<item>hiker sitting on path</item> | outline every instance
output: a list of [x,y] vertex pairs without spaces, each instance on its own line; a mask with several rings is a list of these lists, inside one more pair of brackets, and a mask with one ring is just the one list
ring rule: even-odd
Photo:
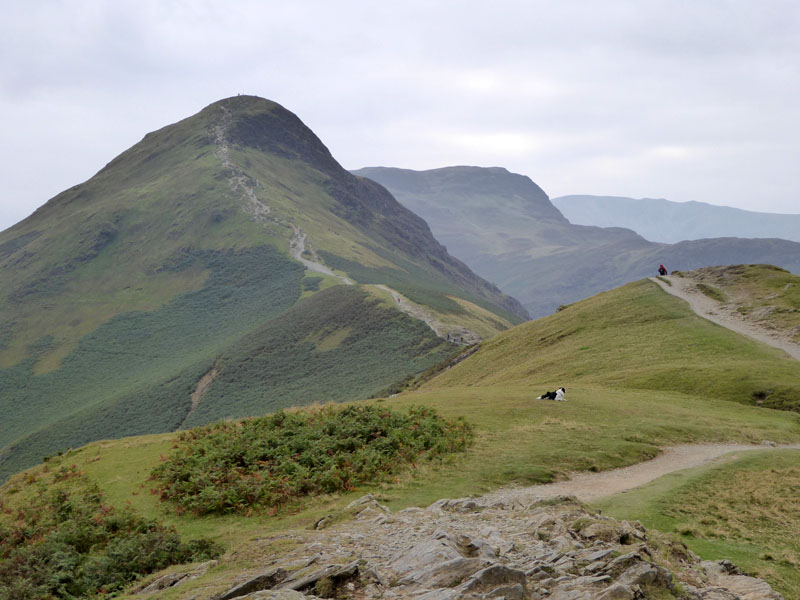
[[659,275],[664,276],[666,276],[668,273],[666,269],[662,263],[659,267],[658,271]]

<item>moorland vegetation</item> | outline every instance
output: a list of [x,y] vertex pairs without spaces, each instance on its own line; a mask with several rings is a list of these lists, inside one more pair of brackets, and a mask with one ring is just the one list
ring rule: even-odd
[[224,550],[219,544],[204,538],[184,542],[176,530],[152,519],[143,518],[126,506],[113,506],[106,501],[101,490],[74,464],[65,463],[53,469],[45,467],[26,479],[24,489],[6,492],[21,495],[9,502],[0,497],[0,598],[19,600],[48,600],[78,598],[107,597],[138,578],[171,565],[217,558]]
[[[427,505],[442,497],[461,497],[488,491],[502,485],[541,483],[565,477],[572,471],[599,471],[632,464],[656,455],[661,447],[684,443],[737,441],[751,444],[800,442],[800,414],[759,406],[752,394],[780,382],[786,395],[795,397],[800,365],[778,351],[752,341],[697,317],[685,304],[646,279],[571,305],[549,317],[524,324],[483,343],[473,355],[402,395],[357,404],[398,411],[422,404],[450,421],[462,416],[474,431],[474,442],[466,452],[453,454],[444,461],[417,461],[413,467],[380,481],[363,481],[353,489],[302,497],[274,511],[257,511],[248,519],[236,511],[199,518],[190,510],[178,511],[172,502],[148,492],[158,484],[150,479],[152,471],[182,446],[175,433],[96,443],[53,459],[78,464],[115,506],[128,503],[145,518],[160,519],[187,537],[209,537],[235,551],[235,558],[223,558],[212,576],[230,581],[240,569],[262,563],[267,550],[249,541],[263,533],[311,526],[326,515],[337,514],[356,497],[371,491],[392,509]],[[792,536],[773,535],[773,525],[759,530],[758,523],[794,519],[789,497],[797,487],[796,452],[771,460],[772,454],[727,464],[723,476],[684,494],[673,475],[660,479],[649,509],[642,503],[630,503],[631,510],[619,514],[674,533],[703,557],[739,559],[748,570],[763,576],[783,591],[800,590],[800,584],[791,575]],[[543,389],[565,384],[569,401],[561,403],[534,400]],[[732,490],[730,481],[761,481],[765,495],[748,485]],[[769,494],[779,502],[787,497],[785,508],[769,509]],[[22,475],[5,484],[23,488]],[[717,502],[705,515],[703,506],[714,496]],[[238,430],[244,425],[225,424],[220,428]]]
[[179,435],[176,449],[151,473],[162,499],[174,504],[181,512],[188,511],[197,515],[235,513],[247,515],[266,511],[274,516],[280,508],[307,496],[352,491],[361,486],[379,484],[411,464],[436,458],[441,459],[453,453],[466,450],[473,438],[471,427],[462,419],[446,422],[428,407],[411,407],[406,415],[378,405],[351,405],[341,409],[329,405],[322,409],[298,412],[278,412],[268,416],[240,421],[226,421],[188,431]]

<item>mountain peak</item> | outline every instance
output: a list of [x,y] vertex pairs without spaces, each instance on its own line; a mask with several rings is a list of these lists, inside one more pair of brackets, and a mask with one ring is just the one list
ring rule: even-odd
[[290,159],[299,159],[326,173],[338,173],[343,170],[320,139],[293,113],[274,101],[255,96],[239,95],[214,102],[201,111],[200,115],[209,120],[215,130],[224,128],[227,142],[245,148],[251,148]]

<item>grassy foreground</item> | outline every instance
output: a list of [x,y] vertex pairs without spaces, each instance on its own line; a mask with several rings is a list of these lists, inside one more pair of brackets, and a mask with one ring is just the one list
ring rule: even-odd
[[653,282],[642,280],[579,302],[549,317],[526,323],[489,340],[473,358],[456,366],[429,383],[427,390],[460,386],[533,385],[553,388],[563,384],[569,391],[578,384],[598,385],[606,388],[680,392],[704,401],[711,398],[754,405],[759,398],[765,407],[788,407],[800,405],[800,363],[781,351],[751,340],[695,315],[686,303],[667,294]]
[[[519,326],[485,343],[480,351],[415,391],[371,403],[398,409],[424,404],[448,419],[464,416],[474,429],[476,442],[466,454],[411,467],[392,482],[361,485],[349,493],[318,496],[274,515],[197,517],[179,513],[158,500],[150,474],[176,446],[175,433],[95,443],[51,460],[51,467],[73,463],[99,484],[109,504],[130,506],[145,518],[159,518],[188,539],[207,536],[230,549],[211,577],[229,577],[245,568],[262,564],[267,552],[278,551],[257,542],[267,533],[312,525],[320,517],[340,510],[355,497],[372,491],[393,509],[426,505],[439,498],[477,494],[502,485],[548,482],[574,470],[603,470],[635,463],[657,454],[662,446],[705,441],[735,441],[758,444],[765,439],[781,442],[800,442],[800,414],[757,407],[750,394],[768,381],[782,381],[791,394],[800,379],[800,367],[782,354],[695,317],[684,304],[649,282],[639,282],[576,304],[550,317]],[[702,546],[709,540],[699,538],[693,547],[705,557],[728,556],[736,562],[747,540],[725,538],[725,547]],[[0,491],[11,503],[25,495],[25,478],[36,477],[36,469],[12,478]],[[535,401],[537,394],[565,384],[569,402]],[[676,495],[670,502],[679,509],[702,506],[702,500]],[[756,538],[751,545],[765,548]]]
[[[181,513],[158,499],[150,473],[173,449],[177,441],[175,433],[95,443],[51,460],[50,468],[74,464],[100,485],[108,504],[130,507],[145,518],[158,519],[174,527],[184,539],[208,537],[226,546],[228,553],[209,576],[230,580],[234,573],[264,564],[270,553],[281,551],[257,541],[267,534],[294,528],[306,528],[325,515],[334,514],[363,493],[373,492],[394,510],[414,505],[425,506],[439,498],[477,494],[504,484],[545,482],[574,470],[602,470],[638,462],[656,454],[659,446],[688,442],[732,440],[757,443],[766,438],[779,442],[800,441],[800,417],[793,413],[775,411],[718,400],[699,401],[695,397],[669,392],[626,391],[593,386],[572,386],[567,403],[536,401],[529,387],[513,386],[487,388],[467,387],[430,392],[418,391],[376,403],[400,409],[417,403],[432,407],[446,418],[467,414],[476,434],[475,444],[467,454],[436,462],[420,464],[396,477],[394,482],[360,486],[349,493],[318,496],[272,516],[259,515],[248,518],[235,515],[197,517]],[[691,545],[705,557],[726,556],[739,561],[736,542],[727,547],[705,548]],[[23,476],[16,476],[1,489],[11,503],[25,493]],[[35,477],[38,467],[26,475]]]
[[[658,446],[705,441],[736,441],[757,443],[766,438],[780,442],[800,442],[800,416],[715,400],[700,402],[694,397],[672,393],[623,391],[593,386],[579,386],[569,390],[569,403],[537,402],[531,389],[511,386],[486,389],[468,387],[430,392],[418,391],[380,402],[395,409],[420,404],[431,407],[448,419],[466,414],[476,433],[475,444],[465,456],[451,459],[448,463],[423,465],[389,485],[364,485],[344,496],[321,496],[290,513],[248,519],[232,516],[198,518],[179,514],[160,502],[151,490],[156,486],[149,479],[151,471],[174,449],[178,434],[165,434],[98,442],[51,460],[50,465],[75,464],[100,485],[112,504],[128,503],[146,517],[163,517],[187,537],[206,535],[232,545],[250,532],[306,524],[368,491],[378,492],[391,507],[424,506],[441,497],[455,497],[480,493],[508,483],[530,484],[550,481],[574,470],[603,470],[635,463],[658,454]],[[2,489],[6,497],[23,488],[24,475],[15,476]]]
[[729,455],[724,463],[672,473],[638,489],[597,503],[603,512],[617,518],[641,520],[646,526],[677,535],[694,551],[707,559],[729,559],[750,574],[766,579],[788,598],[796,598],[800,588],[800,452],[794,449]]

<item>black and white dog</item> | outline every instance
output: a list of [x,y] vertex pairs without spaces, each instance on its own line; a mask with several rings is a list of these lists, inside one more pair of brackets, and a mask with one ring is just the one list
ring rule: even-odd
[[542,395],[536,398],[539,399],[547,399],[557,401],[566,401],[565,395],[566,391],[564,387],[560,387],[555,391],[551,392],[549,391]]

